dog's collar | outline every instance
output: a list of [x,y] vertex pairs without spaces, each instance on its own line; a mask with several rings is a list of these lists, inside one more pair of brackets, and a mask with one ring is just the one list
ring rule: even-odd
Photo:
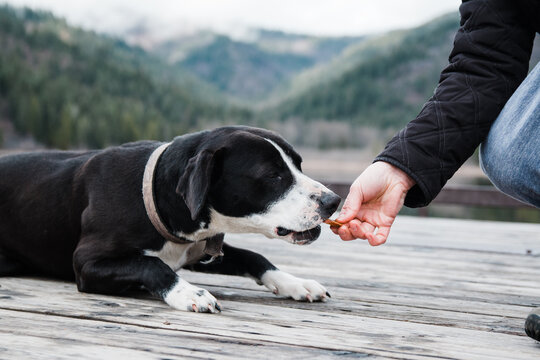
[[[179,237],[169,230],[160,217],[156,205],[153,187],[154,177],[158,162],[162,154],[171,143],[166,143],[161,145],[153,151],[146,164],[143,179],[142,191],[143,195],[143,200],[147,215],[153,226],[160,235],[167,240],[175,243],[182,244],[194,243],[194,241]],[[218,235],[213,237],[206,239],[206,244],[204,252],[212,257],[212,261],[219,256],[223,256],[222,247],[223,239],[223,235]]]

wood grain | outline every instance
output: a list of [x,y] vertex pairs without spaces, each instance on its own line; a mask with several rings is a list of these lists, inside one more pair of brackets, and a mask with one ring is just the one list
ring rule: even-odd
[[212,292],[223,303],[224,311],[218,315],[187,313],[173,310],[162,302],[143,293],[137,293],[124,297],[79,293],[73,283],[34,278],[0,278],[0,358],[63,358],[102,359],[107,358],[156,359],[160,358],[269,359],[383,358],[400,359],[530,359],[540,356],[540,344],[525,336],[522,323],[530,309],[540,305],[540,224],[517,224],[399,217],[387,244],[374,248],[362,241],[342,242],[326,228],[318,241],[309,246],[296,246],[252,235],[231,235],[225,241],[263,253],[281,269],[299,276],[313,278],[327,286],[333,297],[327,303],[301,303],[278,297],[249,279],[180,271],[185,279]]

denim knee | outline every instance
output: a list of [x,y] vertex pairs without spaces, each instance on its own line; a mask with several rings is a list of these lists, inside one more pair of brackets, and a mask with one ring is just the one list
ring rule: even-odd
[[529,152],[525,151],[514,143],[508,143],[502,140],[499,144],[495,139],[492,133],[488,141],[485,141],[480,148],[480,164],[483,171],[494,185],[501,191],[514,198],[540,208],[540,174],[537,161],[534,161],[530,156],[537,157],[536,153],[532,154]]
[[540,208],[540,138],[537,133],[540,126],[540,65],[537,65],[531,72],[511,97],[493,124],[487,137],[480,147],[480,160],[482,169],[497,188],[511,196]]
[[490,142],[485,142],[481,144],[479,153],[480,165],[482,170],[493,184],[500,190],[506,193],[509,193],[511,189],[516,186],[512,183],[515,181],[512,174],[519,174],[520,172],[509,160],[510,151],[502,146],[506,143],[499,144],[499,147]]

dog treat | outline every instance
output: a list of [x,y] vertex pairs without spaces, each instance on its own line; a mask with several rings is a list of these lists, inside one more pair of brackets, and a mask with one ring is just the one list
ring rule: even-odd
[[327,219],[323,222],[330,225],[330,227],[340,227],[344,224],[342,224],[334,220],[328,219]]

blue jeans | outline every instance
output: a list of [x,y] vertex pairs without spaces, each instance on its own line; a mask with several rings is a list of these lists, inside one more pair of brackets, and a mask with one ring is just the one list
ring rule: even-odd
[[496,187],[503,192],[514,198],[540,208],[540,62],[529,74],[508,101],[492,126],[487,137],[480,147],[480,161],[482,169]]

